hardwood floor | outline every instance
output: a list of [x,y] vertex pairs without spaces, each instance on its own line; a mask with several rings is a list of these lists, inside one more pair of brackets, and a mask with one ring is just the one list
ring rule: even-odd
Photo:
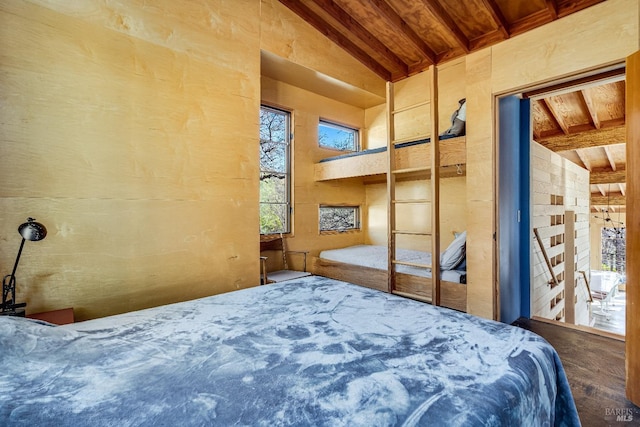
[[[579,415],[583,426],[640,426],[640,409],[625,398],[625,346],[624,341],[541,321],[521,318],[516,321],[514,325],[530,330],[546,339],[558,352],[570,384]],[[618,415],[626,416],[625,422]]]

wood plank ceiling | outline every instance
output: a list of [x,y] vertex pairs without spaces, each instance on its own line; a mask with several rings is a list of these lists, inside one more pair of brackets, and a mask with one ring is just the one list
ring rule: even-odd
[[278,0],[295,13],[387,81],[396,81],[425,70],[432,64],[438,64],[494,44],[594,5],[605,0],[379,0]]
[[[605,0],[336,0],[278,0],[385,80],[396,81],[425,70],[433,64],[441,63],[497,43],[594,5]],[[624,75],[617,81],[584,87],[534,100],[532,106],[534,139],[591,172],[592,210],[598,212],[606,209],[612,212],[624,212],[626,187],[625,178],[625,148]]]
[[539,97],[532,93],[524,95],[532,98],[533,138],[542,145],[584,168],[590,171],[591,203],[592,211],[603,213],[604,208],[611,216],[617,212],[625,212],[626,196],[626,174],[625,77],[623,68],[602,74],[603,81],[596,81]]

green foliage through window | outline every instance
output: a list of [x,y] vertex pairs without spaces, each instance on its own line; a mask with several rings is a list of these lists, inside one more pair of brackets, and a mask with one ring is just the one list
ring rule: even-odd
[[290,231],[290,114],[285,111],[263,106],[260,111],[260,234],[286,233]]
[[358,151],[358,130],[326,121],[320,120],[318,128],[318,142],[320,147],[333,149],[343,151]]

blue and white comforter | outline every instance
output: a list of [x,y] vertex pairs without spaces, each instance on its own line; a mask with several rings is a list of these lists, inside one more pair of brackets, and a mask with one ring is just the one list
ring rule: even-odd
[[554,349],[539,336],[521,329],[322,277],[310,277],[106,318],[57,327],[33,320],[0,316],[0,426],[177,426],[210,425],[282,426],[297,425],[340,426],[434,425],[453,426],[523,426],[580,425],[562,365]]

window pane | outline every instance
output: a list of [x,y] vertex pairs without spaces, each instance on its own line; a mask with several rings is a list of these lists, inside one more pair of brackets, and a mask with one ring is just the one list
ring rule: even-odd
[[358,147],[358,130],[320,120],[318,130],[318,141],[320,146],[322,147],[334,149],[342,151],[357,151]]
[[624,273],[626,264],[626,228],[622,227],[618,227],[614,228],[602,228],[602,270],[609,271],[616,271],[620,273]]
[[266,141],[270,141],[284,143],[288,142],[287,134],[288,136],[288,113],[263,107],[260,112],[260,138],[261,142]]
[[260,234],[285,233],[290,232],[290,160],[289,156],[290,116],[288,112],[268,107],[262,105],[260,113]]
[[286,145],[269,141],[261,141],[260,148],[260,167],[262,171],[286,172],[287,163],[286,159],[287,149]]
[[286,175],[282,174],[272,174],[262,172],[260,178],[260,199],[261,203],[287,203],[288,199],[287,194],[287,184]]
[[320,231],[339,231],[359,229],[359,208],[352,206],[342,207],[344,206],[321,206],[319,210],[319,215]]
[[260,234],[266,234],[285,233],[289,231],[288,220],[288,209],[286,204],[270,204],[260,203]]

